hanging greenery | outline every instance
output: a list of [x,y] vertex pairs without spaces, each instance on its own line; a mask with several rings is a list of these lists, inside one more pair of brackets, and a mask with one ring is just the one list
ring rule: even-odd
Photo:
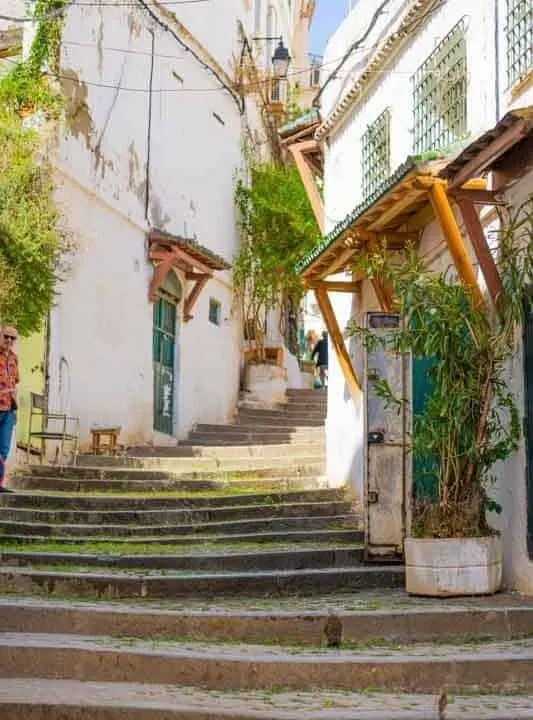
[[61,237],[58,228],[58,215],[53,198],[52,168],[43,154],[38,132],[25,126],[24,119],[29,114],[41,113],[44,118],[56,117],[60,107],[59,95],[51,86],[50,77],[58,69],[59,47],[62,19],[60,15],[47,16],[64,6],[64,0],[38,0],[34,7],[34,16],[40,19],[28,57],[15,65],[0,81],[0,270],[2,278],[2,289],[0,293],[0,320],[16,325],[23,336],[39,330],[52,301],[57,266],[61,248]]
[[[516,451],[520,437],[519,415],[509,386],[508,365],[515,352],[516,335],[522,319],[525,288],[533,274],[533,196],[505,224],[499,235],[499,270],[502,284],[497,304],[497,312],[490,312],[476,301],[470,289],[461,283],[452,282],[447,273],[430,272],[411,247],[403,264],[393,264],[385,252],[377,253],[364,263],[366,272],[388,284],[394,292],[396,308],[404,320],[403,328],[379,335],[351,325],[348,334],[360,337],[367,348],[381,347],[389,352],[410,353],[414,359],[425,359],[428,390],[421,411],[414,413],[411,449],[413,458],[413,536],[444,537],[485,536],[491,532],[486,519],[486,510],[501,510],[487,493],[494,463],[505,460]],[[400,411],[406,402],[404,398],[395,397],[386,381],[379,380],[373,384],[375,394]]]
[[241,180],[237,183],[235,197],[240,219],[241,245],[233,265],[233,277],[235,292],[240,303],[248,338],[255,341],[259,359],[264,361],[264,345],[265,323],[267,313],[288,300],[295,306],[301,298],[303,291],[302,283],[295,270],[296,262],[317,244],[320,238],[318,228],[308,199],[296,168],[292,166],[280,166],[267,163],[255,163],[250,169],[250,182],[246,183]]

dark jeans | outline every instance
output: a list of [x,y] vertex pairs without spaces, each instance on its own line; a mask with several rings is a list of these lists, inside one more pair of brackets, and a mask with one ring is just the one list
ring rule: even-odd
[[11,445],[13,432],[16,422],[16,412],[11,410],[6,411],[0,411],[0,485],[2,485],[5,474],[5,463],[8,457]]

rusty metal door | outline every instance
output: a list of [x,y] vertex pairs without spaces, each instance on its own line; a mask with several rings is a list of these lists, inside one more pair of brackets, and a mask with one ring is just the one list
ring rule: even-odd
[[[379,380],[386,380],[396,398],[405,398],[406,357],[377,348],[366,351],[365,358],[366,454],[366,546],[368,556],[391,555],[400,555],[403,551],[405,516],[405,432],[406,428],[405,407],[388,404],[373,393],[373,386]],[[398,315],[387,313],[368,313],[366,319],[367,328],[378,334],[399,327],[400,319]]]

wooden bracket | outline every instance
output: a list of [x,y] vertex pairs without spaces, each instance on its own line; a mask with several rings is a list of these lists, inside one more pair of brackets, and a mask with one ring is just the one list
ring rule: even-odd
[[185,301],[183,315],[184,323],[189,321],[194,317],[191,313],[194,306],[198,298],[206,284],[213,275],[207,274],[203,274],[201,275],[195,275],[195,283],[192,288]]
[[308,197],[319,228],[323,236],[325,230],[323,201],[317,186],[311,169],[308,162],[305,157],[304,152],[309,151],[312,147],[316,147],[316,141],[304,141],[306,142],[296,143],[289,146],[289,150],[293,157]]
[[326,288],[318,283],[314,290],[317,301],[332,342],[335,352],[343,373],[346,382],[355,401],[359,400],[361,392],[361,386],[353,367],[343,336],[334,313]]
[[174,260],[172,256],[167,255],[154,269],[153,275],[149,287],[149,302],[156,302],[158,297],[157,292],[161,284],[170,270],[172,269]]
[[457,201],[462,215],[465,227],[469,235],[473,249],[482,271],[490,294],[495,307],[497,307],[497,300],[501,286],[501,281],[498,269],[488,245],[484,231],[477,211],[472,201],[462,197]]
[[310,290],[311,289],[315,289],[317,287],[323,287],[326,291],[355,293],[360,290],[360,282],[328,281],[323,281],[317,284],[312,283],[308,286]]

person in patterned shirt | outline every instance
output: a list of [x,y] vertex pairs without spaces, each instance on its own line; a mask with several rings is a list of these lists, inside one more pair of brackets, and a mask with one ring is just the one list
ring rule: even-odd
[[13,348],[17,337],[17,333],[14,327],[4,327],[0,334],[0,492],[12,492],[3,486],[5,475],[5,467],[11,444],[13,432],[16,422],[16,387],[19,381],[18,360]]

